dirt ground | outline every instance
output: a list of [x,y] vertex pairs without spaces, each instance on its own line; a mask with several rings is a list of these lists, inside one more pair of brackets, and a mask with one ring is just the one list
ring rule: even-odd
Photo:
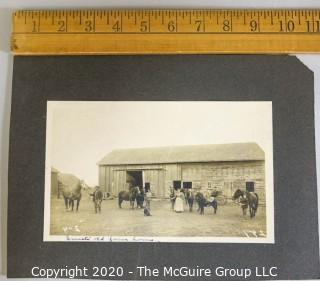
[[266,233],[266,211],[264,206],[259,206],[256,218],[250,219],[248,215],[244,218],[240,207],[232,202],[224,206],[219,206],[216,214],[213,213],[213,209],[210,207],[205,208],[205,214],[201,215],[196,211],[197,207],[195,204],[193,212],[188,212],[186,205],[184,213],[176,213],[171,210],[171,205],[169,200],[153,200],[151,203],[151,212],[152,216],[148,217],[144,216],[142,209],[136,209],[132,210],[129,206],[129,202],[123,202],[121,210],[118,206],[117,199],[102,201],[102,212],[95,215],[93,203],[88,196],[83,196],[78,212],[74,211],[66,211],[63,199],[52,198],[51,203],[51,212],[50,235],[57,235],[105,236],[191,236],[232,237],[265,237]]

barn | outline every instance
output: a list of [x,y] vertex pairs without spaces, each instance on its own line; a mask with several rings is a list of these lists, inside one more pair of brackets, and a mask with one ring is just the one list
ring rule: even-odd
[[51,195],[53,196],[57,196],[59,198],[58,181],[58,176],[59,172],[56,168],[52,167],[51,168]]
[[67,186],[70,187],[79,184],[80,180],[79,178],[72,174],[62,173],[60,171],[53,167],[51,167],[51,196],[54,196],[61,199],[62,189]]
[[217,188],[221,190],[225,196],[230,198],[236,189],[245,189],[257,192],[262,202],[265,201],[265,154],[261,147],[255,143],[232,143],[228,144],[218,144],[144,148],[114,150],[105,156],[102,160],[98,162],[99,170],[99,185],[104,191],[116,196],[120,190],[127,190],[130,186],[135,185],[142,186],[146,188],[150,188],[153,195],[159,198],[167,198],[170,193],[170,188],[189,188],[195,191],[211,190]]

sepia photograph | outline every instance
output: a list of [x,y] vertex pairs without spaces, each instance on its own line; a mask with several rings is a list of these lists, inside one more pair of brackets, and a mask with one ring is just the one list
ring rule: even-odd
[[154,242],[255,243],[274,243],[274,226],[272,102],[262,101],[88,101],[47,101],[47,110],[44,221],[44,241]]

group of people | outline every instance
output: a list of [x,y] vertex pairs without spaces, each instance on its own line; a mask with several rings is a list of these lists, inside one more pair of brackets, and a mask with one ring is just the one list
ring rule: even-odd
[[[184,211],[184,203],[185,201],[188,205],[186,196],[190,195],[193,199],[193,192],[191,191],[181,190],[180,188],[176,190],[171,187],[170,197],[171,205],[171,209],[176,212],[180,213]],[[218,193],[218,189],[216,188],[212,191],[206,191],[203,193],[205,201],[211,203],[217,199],[215,199]]]
[[[144,209],[144,213],[147,217],[151,215],[150,211],[151,207],[151,200],[152,194],[150,188],[143,189],[145,188],[137,186],[132,188],[138,190],[137,194],[135,196],[135,200],[137,203],[137,207],[140,208]],[[89,194],[92,198],[94,204],[95,212],[101,212],[101,205],[103,198],[103,194],[99,186],[95,186],[93,192]]]
[[[146,188],[136,186],[135,189],[139,190],[137,194],[135,199],[137,203],[137,207],[144,209],[144,216],[150,216],[151,204],[151,200],[152,196],[151,189],[146,187]],[[185,191],[181,191],[181,189],[176,189],[171,188],[170,197],[171,205],[171,209],[177,213],[184,212],[184,205],[186,201]],[[90,194],[93,198],[94,205],[96,213],[101,211],[101,205],[103,198],[103,194],[101,191],[99,186],[95,186],[93,193]],[[212,203],[215,199],[216,194],[216,190],[212,192],[207,191],[204,195],[207,201]]]
[[[139,191],[136,197],[137,205],[139,207],[144,209],[144,214],[145,216],[149,216],[152,214],[150,213],[151,207],[151,198],[152,196],[151,189],[149,188],[138,187]],[[144,202],[145,200],[145,204],[144,206]]]

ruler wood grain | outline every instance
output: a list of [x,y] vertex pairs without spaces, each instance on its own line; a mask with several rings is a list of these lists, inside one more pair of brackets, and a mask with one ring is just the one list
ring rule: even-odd
[[320,51],[320,10],[49,10],[29,11],[23,10],[14,12],[12,16],[13,24],[11,46],[12,52],[16,55],[37,55],[84,54],[183,54],[196,53],[200,54],[223,53],[316,53]]

